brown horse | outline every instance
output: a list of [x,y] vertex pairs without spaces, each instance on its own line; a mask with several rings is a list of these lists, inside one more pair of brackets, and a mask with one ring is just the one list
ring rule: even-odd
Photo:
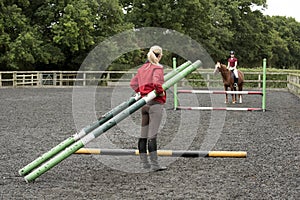
[[[219,72],[221,73],[223,81],[225,91],[228,91],[228,87],[230,87],[231,91],[236,91],[236,87],[234,87],[234,79],[232,73],[228,68],[227,70],[227,66],[218,62],[217,62],[215,66],[214,74],[218,73]],[[244,74],[240,71],[238,69],[238,77],[239,75],[238,82],[238,91],[242,91],[243,87],[244,79]],[[232,94],[232,103],[236,103],[237,99],[237,95],[236,94]],[[239,103],[242,103],[242,96],[243,95],[239,94]],[[225,99],[225,103],[228,103],[228,94],[226,94]]]

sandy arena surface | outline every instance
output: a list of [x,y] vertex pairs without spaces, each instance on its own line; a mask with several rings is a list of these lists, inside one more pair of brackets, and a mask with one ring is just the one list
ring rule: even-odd
[[[87,98],[72,100],[73,88],[19,88],[15,89],[0,89],[1,112],[0,117],[1,154],[0,199],[35,199],[39,200],[68,199],[209,199],[299,199],[300,193],[299,183],[300,167],[299,157],[300,141],[300,99],[292,94],[282,91],[268,91],[267,98],[267,112],[219,111],[173,111],[172,91],[168,91],[168,101],[165,107],[164,115],[158,139],[160,149],[220,150],[239,151],[247,151],[247,158],[179,158],[159,157],[161,163],[168,166],[168,170],[160,172],[148,172],[140,169],[138,156],[128,156],[72,155],[44,174],[31,183],[26,183],[18,173],[20,169],[70,136],[93,120],[108,111],[120,102],[127,100],[130,96],[126,89],[117,91],[111,88],[100,88],[95,91],[95,104]],[[139,111],[86,146],[90,147],[113,148],[136,148],[136,144],[139,133],[140,113]],[[193,106],[201,105],[206,106],[217,105],[224,106],[224,97],[212,100],[210,96],[182,95],[180,99],[182,104]],[[234,106],[243,107],[260,107],[261,97],[245,96],[243,104]],[[87,97],[91,95],[89,91],[83,93]]]

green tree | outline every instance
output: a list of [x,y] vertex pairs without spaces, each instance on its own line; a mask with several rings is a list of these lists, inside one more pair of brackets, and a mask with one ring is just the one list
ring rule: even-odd
[[35,25],[31,25],[31,19],[24,14],[32,12],[24,12],[29,9],[30,5],[29,1],[24,0],[22,1],[5,1],[1,2],[1,12],[0,17],[1,23],[0,27],[1,35],[0,39],[1,47],[0,61],[2,69],[17,69],[30,70],[34,69],[39,64],[48,64],[51,62],[56,63],[62,59],[62,57],[58,49],[43,40],[43,35],[39,32],[39,28]]
[[222,26],[215,26],[217,31],[223,30],[223,32],[227,32],[227,37],[220,37],[218,41],[222,45],[219,47],[223,52],[219,52],[219,56],[226,58],[229,56],[229,51],[234,50],[239,58],[239,65],[245,66],[249,67],[254,66],[261,62],[262,57],[266,54],[265,47],[267,42],[266,37],[269,31],[267,26],[265,26],[264,21],[264,17],[262,13],[258,10],[252,10],[252,6],[266,6],[266,0],[225,0],[223,1],[215,1],[215,5],[224,9],[219,12],[223,14],[221,14],[221,18],[225,18],[227,23]]
[[38,69],[54,69],[75,70],[79,68],[83,60],[86,56],[96,45],[107,37],[132,27],[129,23],[124,23],[124,17],[122,9],[119,4],[118,0],[91,0],[87,1],[83,0],[74,1],[68,0],[47,0],[43,1],[33,0],[9,0],[0,1],[1,6],[0,11],[0,30],[1,34],[0,39],[0,62],[2,70],[9,69],[25,70]]
[[[252,5],[265,6],[267,0],[226,0],[222,1],[216,0],[191,0],[181,1],[173,0],[161,1],[139,0],[122,0],[121,2],[126,12],[126,19],[137,27],[151,26],[167,28],[176,30],[185,34],[196,40],[204,46],[214,60],[226,60],[229,50],[235,49],[243,59],[241,61],[249,66],[261,60],[262,51],[266,37],[263,32],[268,32],[267,28],[264,24],[264,17],[260,11],[252,11]],[[252,41],[258,41],[254,44]]]
[[[35,0],[1,0],[0,5],[0,62],[1,70],[7,70],[11,69],[18,70],[77,70],[89,52],[101,42],[116,34],[132,28],[151,27],[164,28],[182,33],[191,37],[204,47],[215,61],[219,60],[226,62],[229,50],[235,50],[239,61],[239,65],[245,67],[256,67],[261,65],[261,61],[265,56],[269,60],[268,64],[273,67],[284,68],[299,68],[300,64],[300,23],[293,18],[264,16],[260,10],[254,10],[253,6],[266,7],[266,0],[158,0],[154,1],[146,0],[47,0],[43,1]],[[126,69],[141,63],[147,50],[143,49],[128,53],[119,57],[110,68],[117,69],[119,64],[123,64]],[[172,52],[165,51],[164,58],[171,65]],[[113,50],[118,53],[120,49],[117,43]],[[145,37],[145,41],[153,39]],[[176,43],[180,44],[180,41],[171,41]],[[168,34],[175,34],[171,30]],[[158,36],[153,33],[153,37]],[[130,43],[130,40],[124,42]]]
[[[122,31],[132,27],[129,23],[124,23],[122,10],[117,0],[93,0],[85,1],[87,0],[70,1],[72,0],[58,1],[48,0],[48,3],[43,5],[39,10],[38,16],[48,23],[44,28],[55,45],[61,49],[65,57],[63,67],[68,69],[77,70],[84,59],[87,55],[95,46],[108,37]],[[51,29],[48,33],[47,29]]]
[[298,58],[300,57],[300,23],[296,21],[296,20],[292,18],[288,18],[280,16],[275,16],[273,17],[268,17],[270,27],[272,28],[271,40],[272,42],[272,49],[273,55],[270,59],[270,63],[273,67],[282,68],[289,68],[300,69],[300,62]]

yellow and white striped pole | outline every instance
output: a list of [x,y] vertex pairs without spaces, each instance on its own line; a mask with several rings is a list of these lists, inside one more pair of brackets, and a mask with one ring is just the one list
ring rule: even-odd
[[[247,156],[247,152],[243,151],[198,151],[192,150],[194,151],[184,150],[158,150],[157,153],[158,156],[179,157],[223,157],[242,158],[246,158]],[[77,154],[86,154],[99,155],[120,156],[130,156],[139,155],[139,151],[135,149],[109,149],[89,148],[81,148],[74,153]]]

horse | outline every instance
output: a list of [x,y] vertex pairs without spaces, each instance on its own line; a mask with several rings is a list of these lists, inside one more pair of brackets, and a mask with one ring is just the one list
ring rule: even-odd
[[[230,87],[231,91],[236,91],[236,87],[234,87],[234,78],[232,73],[229,69],[228,70],[226,65],[222,64],[219,62],[217,62],[215,66],[214,74],[216,74],[219,72],[220,72],[222,77],[225,91],[228,91],[228,87]],[[238,71],[238,91],[242,91],[243,89],[244,78],[244,74],[239,70]],[[232,102],[233,104],[236,103],[237,99],[237,95],[236,94],[232,94]],[[238,95],[239,99],[239,103],[242,103],[242,95],[240,94]],[[228,103],[228,94],[226,94],[225,99],[225,103]]]

